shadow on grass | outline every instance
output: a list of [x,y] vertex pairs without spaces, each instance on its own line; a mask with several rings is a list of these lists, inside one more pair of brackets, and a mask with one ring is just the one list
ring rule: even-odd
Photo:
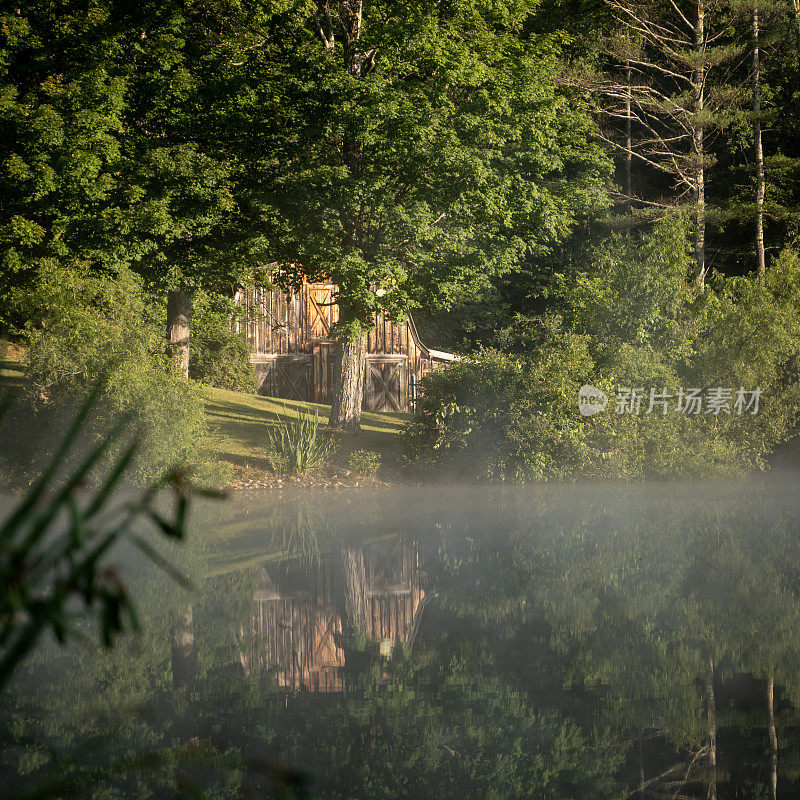
[[[268,470],[269,466],[266,456],[269,428],[295,418],[302,412],[312,413],[317,412],[323,425],[327,424],[330,407],[325,405],[253,395],[246,395],[220,390],[211,390],[206,399],[206,409],[211,430],[214,437],[214,448],[219,457],[237,466]],[[364,449],[379,452],[387,465],[397,463],[400,444],[399,434],[412,415],[363,412],[361,432],[333,432],[337,445],[332,461],[333,465],[344,466],[353,450]]]
[[24,388],[25,376],[23,365],[18,361],[6,358],[0,358],[0,379],[3,389],[8,390],[19,390]]

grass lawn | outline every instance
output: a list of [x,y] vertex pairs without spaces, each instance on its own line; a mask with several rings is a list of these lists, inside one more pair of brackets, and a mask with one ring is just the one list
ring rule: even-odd
[[0,342],[0,386],[7,388],[18,388],[22,386],[24,381],[24,367],[23,363],[24,355],[24,350],[19,346],[6,342]]
[[[266,455],[268,441],[267,429],[279,420],[296,417],[301,409],[313,413],[317,410],[322,421],[327,424],[330,406],[264,397],[254,394],[236,392],[207,387],[200,387],[205,400],[212,459],[230,462],[239,471],[263,473],[270,470]],[[362,449],[380,452],[384,465],[390,469],[397,463],[399,454],[399,433],[411,415],[405,414],[362,412],[362,430],[358,433],[344,432],[335,434],[337,448],[331,459],[333,468],[347,468],[348,457],[353,450]],[[0,388],[10,389],[23,387],[24,382],[24,351],[20,346],[0,341]]]
[[[267,429],[278,421],[298,416],[299,410],[318,411],[321,421],[327,423],[330,407],[326,405],[280,399],[205,387],[203,391],[213,453],[221,460],[229,462],[239,469],[265,471],[270,469],[266,454],[268,442]],[[384,466],[391,467],[398,461],[400,441],[398,435],[411,414],[380,413],[362,412],[361,423],[362,429],[359,433],[347,432],[336,433],[337,448],[331,460],[334,467],[346,467],[349,455],[353,450],[362,449],[380,452]]]

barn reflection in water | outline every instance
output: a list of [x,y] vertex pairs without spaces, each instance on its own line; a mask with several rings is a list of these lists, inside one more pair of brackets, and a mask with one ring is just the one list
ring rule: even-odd
[[338,692],[345,688],[345,650],[342,646],[342,634],[360,631],[375,643],[383,655],[389,655],[396,645],[413,646],[426,598],[420,579],[420,559],[417,544],[393,540],[356,547],[344,547],[325,554],[313,565],[291,561],[262,569],[254,600],[254,609],[250,631],[240,629],[240,650],[242,666],[247,674],[268,671],[275,673],[279,686],[295,691]]

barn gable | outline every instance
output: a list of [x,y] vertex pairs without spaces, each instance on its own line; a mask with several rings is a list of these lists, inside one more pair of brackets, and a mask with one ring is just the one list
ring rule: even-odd
[[[252,360],[261,394],[289,399],[330,403],[335,381],[333,363],[336,343],[331,337],[332,326],[338,321],[338,307],[335,301],[336,285],[331,283],[304,283],[298,291],[288,294],[278,289],[251,287],[238,291],[235,301],[246,310],[243,318],[236,321],[236,330],[247,338],[253,346]],[[420,340],[410,315],[400,324],[395,324],[382,313],[375,313],[373,327],[367,337],[363,409],[368,411],[413,411],[420,379],[440,364],[453,359],[453,355],[428,349]]]

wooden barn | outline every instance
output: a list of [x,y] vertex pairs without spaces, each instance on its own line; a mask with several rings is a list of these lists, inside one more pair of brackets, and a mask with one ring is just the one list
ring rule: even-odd
[[[289,295],[278,289],[250,288],[237,292],[236,301],[247,312],[236,323],[236,329],[250,341],[253,347],[252,357],[261,394],[289,399],[329,403],[333,392],[335,340],[331,336],[332,325],[338,320],[338,307],[335,301],[336,285],[332,283],[305,283],[298,292]],[[453,355],[428,348],[421,342],[410,315],[398,326],[382,314],[375,314],[374,325],[367,338],[363,409],[371,411],[413,411],[416,399],[419,379],[442,363],[453,360]]]

